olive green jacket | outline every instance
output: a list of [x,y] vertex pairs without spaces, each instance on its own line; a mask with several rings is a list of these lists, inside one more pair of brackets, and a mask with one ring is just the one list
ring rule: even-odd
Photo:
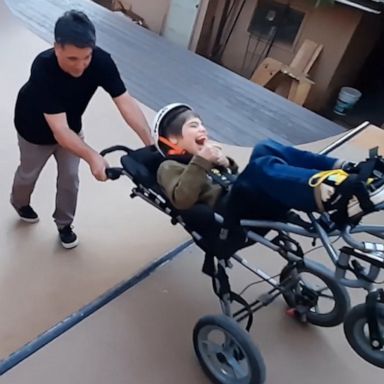
[[[175,208],[182,210],[191,208],[195,203],[205,203],[213,207],[223,192],[222,186],[213,182],[209,176],[208,172],[213,170],[216,166],[207,160],[197,155],[192,157],[188,164],[184,164],[175,160],[165,160],[160,166],[157,172],[157,181]],[[233,159],[228,158],[230,165],[228,171],[233,174],[237,173],[238,167]]]

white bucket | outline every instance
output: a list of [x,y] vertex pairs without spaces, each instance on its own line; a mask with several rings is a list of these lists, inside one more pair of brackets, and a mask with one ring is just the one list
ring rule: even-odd
[[359,90],[349,87],[342,87],[340,91],[333,112],[339,115],[346,115],[346,114],[356,103],[360,98],[362,94]]

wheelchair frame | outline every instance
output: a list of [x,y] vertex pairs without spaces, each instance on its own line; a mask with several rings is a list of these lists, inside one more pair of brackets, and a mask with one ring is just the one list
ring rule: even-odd
[[[327,221],[326,213],[317,218],[311,212],[308,216],[308,221],[300,220],[301,225],[292,223],[261,220],[241,220],[240,225],[251,244],[259,243],[280,254],[288,263],[281,273],[280,283],[260,269],[256,269],[250,266],[247,260],[235,252],[230,258],[213,255],[211,274],[214,292],[219,298],[224,318],[203,318],[197,324],[194,331],[194,344],[196,353],[204,370],[214,382],[221,383],[220,375],[215,375],[214,370],[203,355],[199,335],[206,324],[224,329],[227,338],[229,333],[232,338],[231,342],[224,342],[223,349],[230,345],[240,362],[244,355],[240,346],[235,348],[237,338],[242,339],[245,350],[249,350],[249,341],[233,323],[227,323],[227,319],[234,319],[238,323],[248,318],[245,328],[248,332],[251,327],[254,313],[274,300],[281,294],[290,305],[289,293],[295,292],[294,312],[301,321],[308,321],[318,325],[327,326],[337,325],[343,322],[349,307],[349,297],[344,287],[363,288],[368,292],[365,305],[367,309],[365,313],[369,331],[369,343],[375,351],[381,351],[384,347],[384,336],[380,331],[379,317],[381,309],[378,305],[384,304],[384,291],[376,288],[375,281],[384,265],[384,245],[380,243],[360,241],[355,239],[353,235],[367,233],[377,238],[384,239],[384,226],[366,225],[347,226],[341,230],[336,229],[326,230],[319,220]],[[308,272],[323,279],[327,285],[333,287],[332,293],[336,292],[339,299],[339,314],[330,322],[326,323],[316,320],[309,310],[315,306],[318,298],[307,288],[298,293],[295,288],[299,283],[300,271]],[[232,259],[270,285],[271,289],[251,303],[247,303],[242,297],[231,291],[226,269],[232,266]],[[129,177],[136,185],[131,192],[131,197],[140,197],[170,217],[172,224],[186,225],[181,214],[174,215],[174,210],[168,206],[167,200],[156,191],[141,184],[124,168],[109,168],[109,178],[115,179],[122,175]],[[334,273],[320,263],[306,257],[299,243],[290,236],[292,234],[320,241],[335,266]],[[257,349],[250,352],[256,368],[257,384],[265,381],[265,367]],[[369,123],[364,123],[321,152],[327,153],[364,129]],[[377,366],[384,367],[381,355],[373,360],[356,349],[347,334],[348,340],[355,351],[363,358]],[[228,229],[223,226],[225,218],[215,213],[215,220],[221,226],[220,239],[225,242],[228,234]],[[276,232],[277,236],[270,240],[255,231],[261,228]],[[342,238],[346,245],[337,251],[330,240],[336,237]],[[124,150],[129,154],[132,150],[122,145],[103,150],[102,155],[118,150]],[[198,246],[202,238],[200,234],[186,227]],[[234,300],[244,307],[235,312],[232,311],[231,304]],[[216,360],[225,360],[225,352],[216,355]],[[347,277],[347,272],[352,272],[356,278],[352,279]],[[359,261],[365,261],[369,266],[363,267]],[[379,210],[384,210],[384,204],[380,204]],[[219,370],[224,370],[221,366]]]
[[[352,235],[366,233],[384,240],[384,226],[376,225],[358,225],[354,227],[347,226],[342,230],[335,229],[328,233],[311,212],[308,216],[310,221],[305,223],[311,230],[291,223],[261,220],[241,220],[240,224],[249,239],[279,253],[290,262],[298,262],[305,255],[301,249],[292,250],[292,245],[298,246],[289,235],[285,237],[286,244],[279,245],[255,232],[252,228],[260,228],[274,230],[279,234],[294,234],[315,240],[319,239],[336,268],[333,277],[344,286],[352,288],[362,288],[370,292],[375,290],[375,281],[384,265],[384,244],[380,243],[368,242],[355,240]],[[170,211],[160,206],[167,203],[162,196],[151,190],[147,190],[143,185],[132,189],[131,197],[139,196],[158,209],[169,215]],[[267,282],[271,283],[276,288],[277,283],[262,271],[250,267],[248,261],[235,253],[232,258]],[[341,237],[349,247],[342,247],[339,253],[332,244],[331,238]],[[326,270],[321,263],[305,259],[305,264],[317,271],[323,272]],[[365,268],[358,263],[352,263],[351,259],[359,259],[369,263],[369,267]],[[348,270],[355,274],[356,279],[351,279],[346,277]],[[215,214],[217,221],[223,224],[224,220],[221,215]],[[195,239],[199,240],[200,235],[192,232],[191,234]],[[384,203],[379,206],[377,210],[384,210]],[[184,226],[183,219],[179,217],[178,222]],[[130,177],[126,171],[122,172]]]

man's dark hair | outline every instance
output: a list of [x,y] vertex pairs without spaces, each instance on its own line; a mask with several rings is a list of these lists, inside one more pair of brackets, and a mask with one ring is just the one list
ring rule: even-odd
[[96,43],[96,36],[95,27],[86,14],[77,10],[71,10],[64,13],[57,21],[55,25],[54,32],[55,42],[63,46],[67,44],[75,46],[79,48],[94,48]]

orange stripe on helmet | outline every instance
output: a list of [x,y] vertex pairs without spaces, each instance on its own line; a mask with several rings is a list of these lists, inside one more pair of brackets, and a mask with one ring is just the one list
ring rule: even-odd
[[186,151],[182,148],[173,143],[165,137],[159,136],[159,142],[160,142],[168,146],[169,148],[168,152],[167,150],[167,155],[185,155],[186,153]]

